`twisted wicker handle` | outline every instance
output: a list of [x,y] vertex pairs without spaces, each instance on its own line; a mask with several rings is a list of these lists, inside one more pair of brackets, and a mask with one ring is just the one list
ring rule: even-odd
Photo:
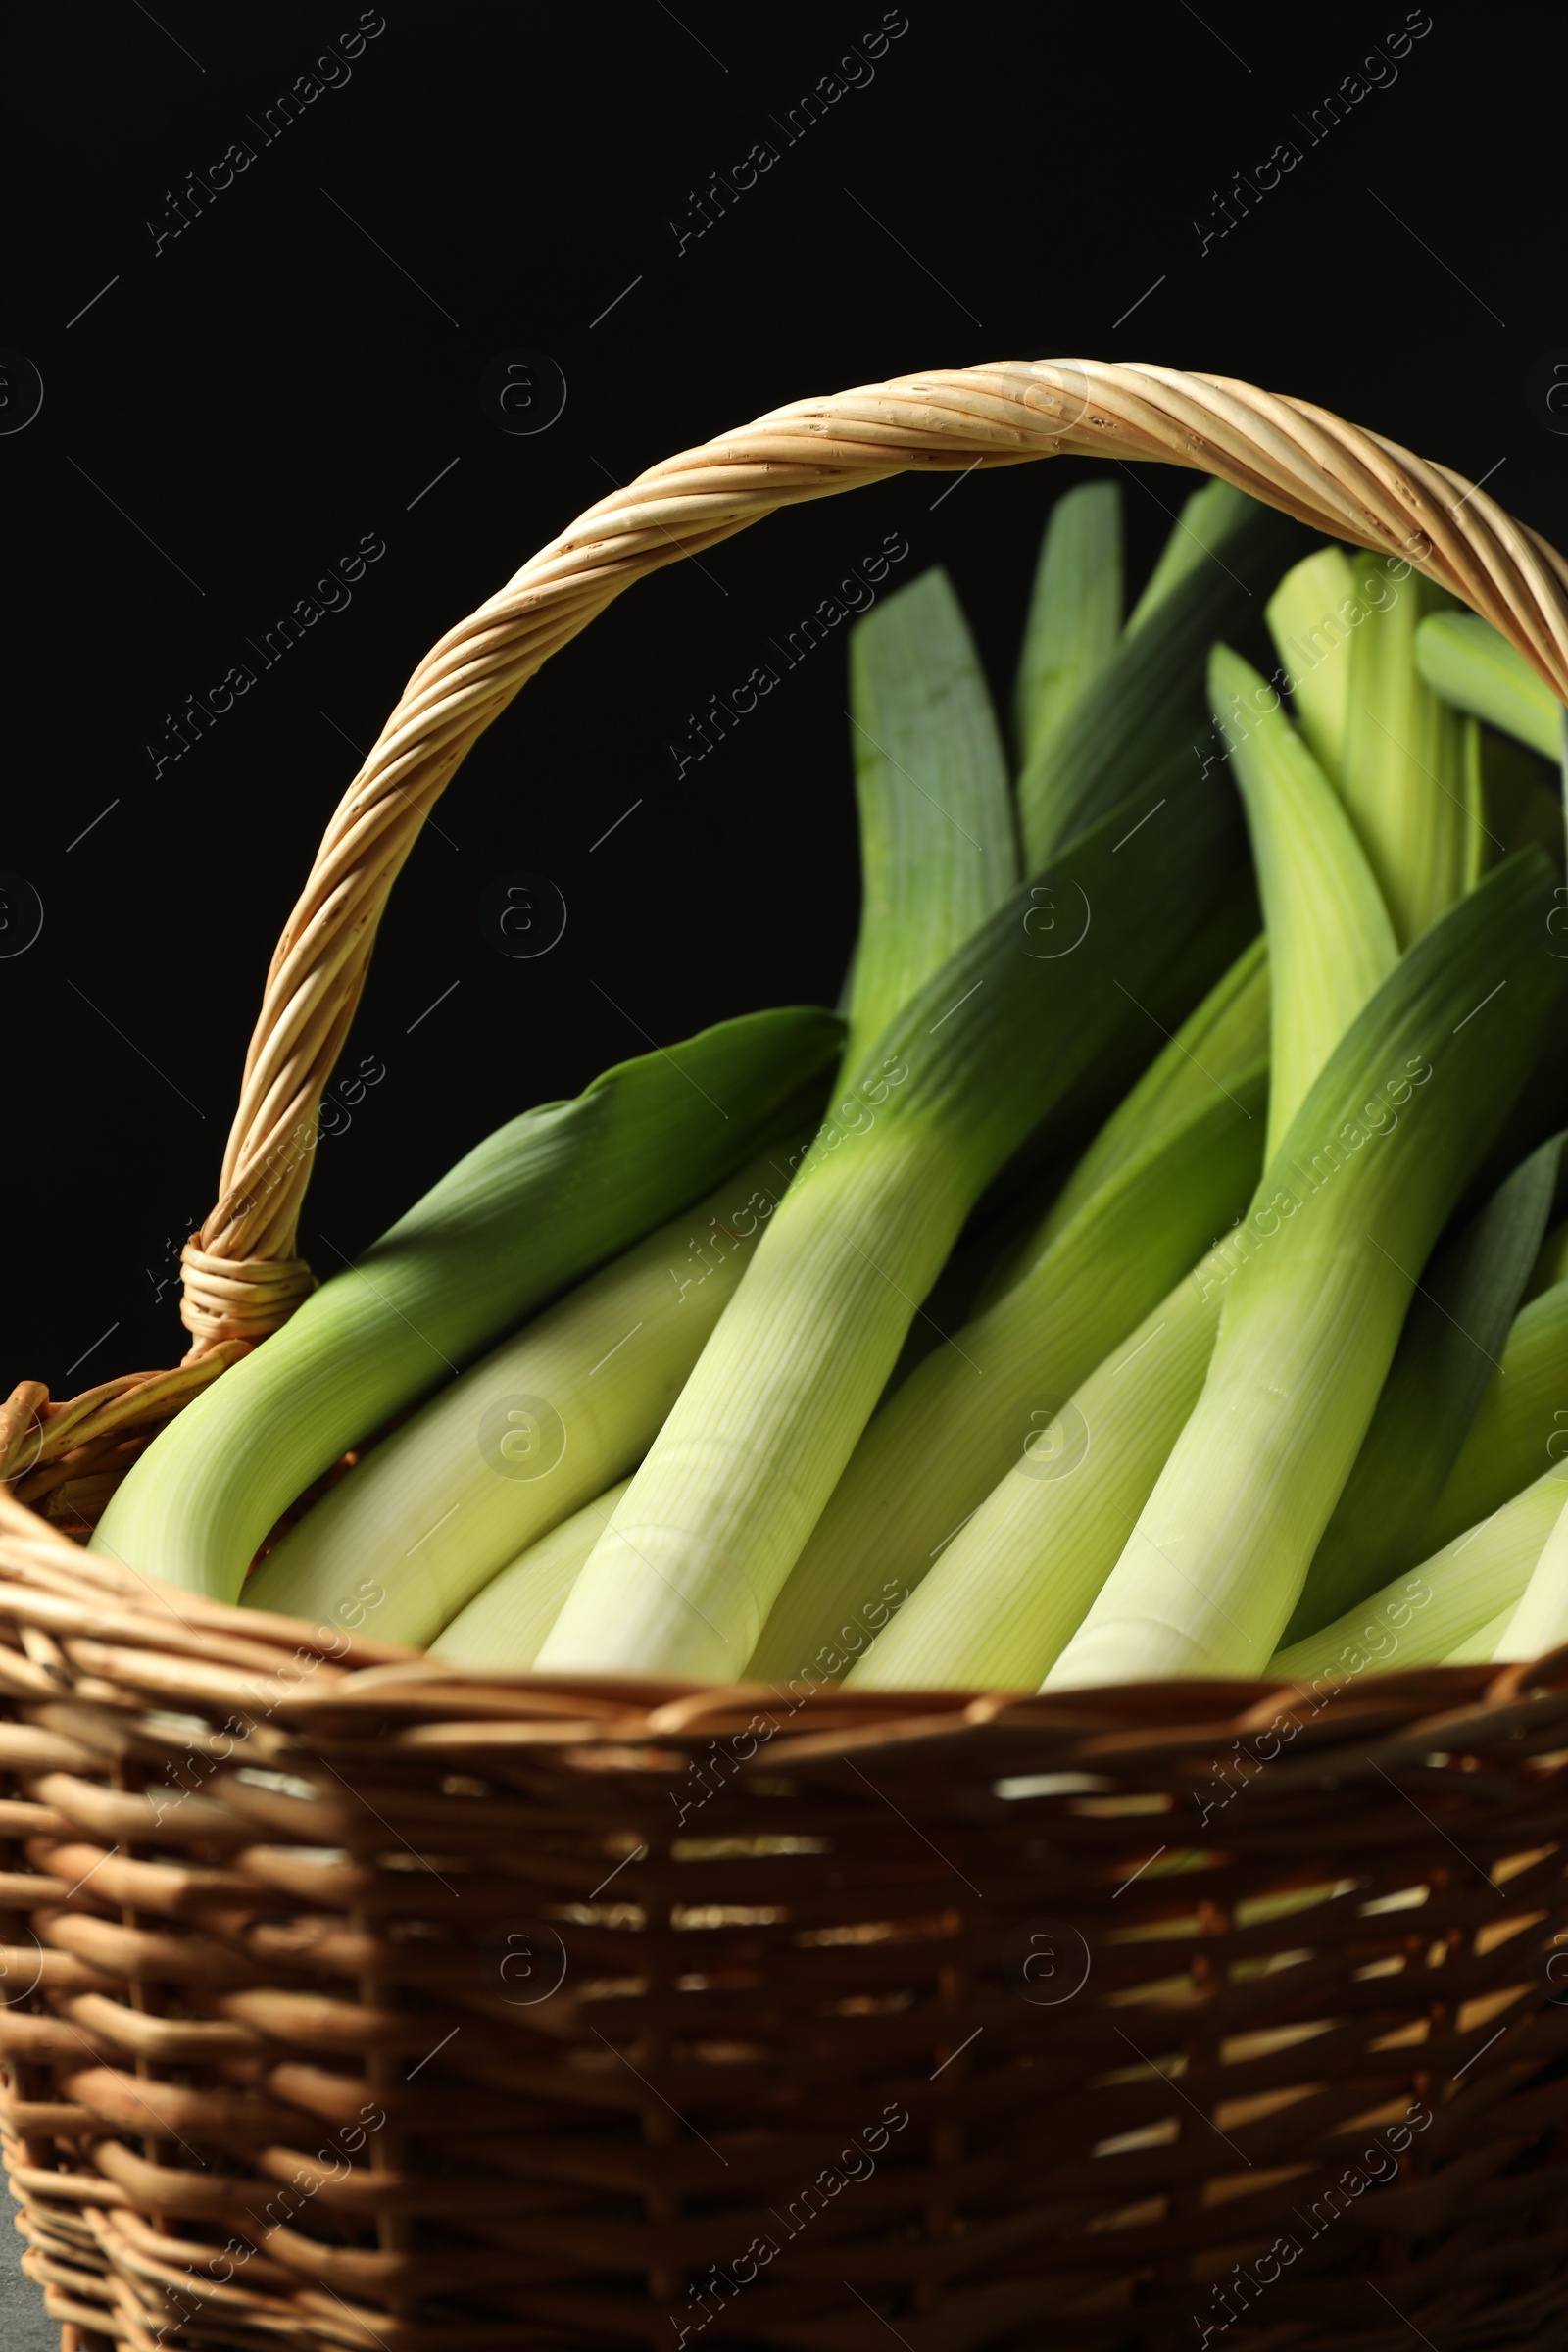
[[184,1251],[183,1322],[195,1336],[188,1362],[229,1339],[257,1339],[285,1320],[313,1282],[294,1248],[320,1099],[353,1017],[387,894],[425,817],[469,748],[542,663],[638,577],[712,546],[777,509],[915,469],[953,471],[1070,453],[1166,462],[1218,476],[1332,537],[1405,558],[1497,627],[1562,699],[1568,699],[1568,564],[1462,477],[1316,408],[1230,380],[1146,366],[1042,361],[921,374],[794,404],[656,466],[594,506],[437,644],[417,669],[337,809],[272,959],[223,1162],[220,1200]]

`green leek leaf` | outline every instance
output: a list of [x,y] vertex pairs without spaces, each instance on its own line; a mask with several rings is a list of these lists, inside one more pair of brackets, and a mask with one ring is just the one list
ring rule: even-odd
[[1026,767],[1044,754],[1079,698],[1111,662],[1121,632],[1123,609],[1121,498],[1117,483],[1092,480],[1064,494],[1053,508],[1042,544],[1014,690],[1014,725],[1020,765]]
[[856,624],[850,648],[852,726],[862,869],[862,908],[851,988],[846,1065],[853,1064],[921,984],[1005,897],[1019,879],[1009,781],[990,696],[961,609],[945,571],[929,570]]
[[1203,729],[1203,665],[1214,639],[1238,632],[1259,591],[1270,585],[1300,541],[1299,525],[1233,492],[1222,506],[1229,527],[1203,548],[1193,533],[1191,558],[1152,605],[1146,597],[1113,657],[1019,776],[1018,800],[1026,871],[1035,872],[1138,785],[1147,787],[1150,802],[1179,795],[1187,768],[1201,762],[1193,746]]
[[1081,1386],[1045,1430],[1033,1433],[1015,1464],[950,1543],[847,1678],[854,1687],[889,1689],[1032,1689],[1039,1686],[1072,1637],[1114,1564],[1202,1388],[1220,1318],[1225,1258],[1213,1250]]

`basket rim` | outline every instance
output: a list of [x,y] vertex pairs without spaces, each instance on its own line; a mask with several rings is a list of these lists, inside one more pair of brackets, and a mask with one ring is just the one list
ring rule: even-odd
[[311,1730],[395,1720],[410,1729],[534,1731],[552,1740],[622,1749],[642,1741],[684,1744],[724,1735],[803,1760],[871,1747],[907,1747],[938,1739],[1005,1739],[1057,1729],[1075,1756],[1128,1762],[1172,1742],[1190,1747],[1221,1733],[1295,1740],[1331,1708],[1347,1740],[1394,1739],[1397,1751],[1423,1755],[1447,1737],[1535,1739],[1568,1718],[1568,1642],[1535,1661],[1369,1667],[1297,1682],[1269,1675],[1137,1682],[1055,1691],[848,1689],[828,1676],[716,1684],[683,1676],[485,1670],[435,1659],[416,1649],[187,1592],[77,1544],[0,1491],[0,1624],[23,1644],[21,1655],[0,1642],[0,1699],[51,1705],[66,1699],[79,1675],[99,1696],[150,1705],[177,1700],[250,1712],[308,1738]]

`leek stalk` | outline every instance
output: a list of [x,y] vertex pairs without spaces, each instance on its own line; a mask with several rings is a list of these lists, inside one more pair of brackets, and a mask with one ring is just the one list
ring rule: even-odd
[[1250,1077],[1155,1140],[1089,1201],[993,1303],[919,1366],[870,1423],[778,1596],[747,1670],[751,1679],[785,1680],[804,1670],[892,1577],[905,1593],[913,1592],[956,1526],[968,1518],[1095,1367],[1123,1341],[1223,1226],[1248,1205],[1261,1163],[1266,1069],[1260,1058]]
[[1561,987],[1562,971],[1545,949],[1553,871],[1544,856],[1531,850],[1503,864],[1416,943],[1357,1018],[1306,1099],[1263,1183],[1277,1196],[1266,1216],[1253,1215],[1250,1256],[1232,1279],[1204,1391],[1117,1566],[1051,1677],[1054,1685],[1260,1670],[1294,1609],[1307,1567],[1371,1419],[1421,1265],[1490,1136],[1524,1082]]
[[487,1671],[517,1671],[530,1667],[589,1554],[630,1482],[622,1480],[571,1514],[502,1569],[460,1610],[429,1644],[430,1654],[448,1663]]
[[694,1373],[541,1652],[540,1665],[737,1675],[881,1393],[919,1300],[930,1288],[979,1193],[1102,1042],[1124,986],[1133,990],[1202,917],[1227,864],[1233,825],[1223,795],[1198,778],[1165,827],[1140,796],[1066,852],[1048,879],[1024,885],[906,1006],[854,1076],[847,1100],[860,1105],[856,1127],[831,1126],[813,1147]]
[[1072,1637],[1111,1569],[1200,1393],[1220,1320],[1227,1261],[1223,1247],[1210,1253],[1086,1380],[1047,1428],[1034,1434],[1017,1461],[952,1541],[847,1678],[856,1687],[894,1689],[1030,1689],[1041,1683]]
[[[1551,1525],[1528,1582],[1497,1643],[1497,1654],[1510,1658],[1536,1659],[1568,1643],[1568,1525],[1560,1508]],[[1563,1472],[1554,1470],[1549,1479],[1560,1498],[1563,1492]]]
[[1391,1664],[1397,1648],[1406,1662],[1443,1659],[1494,1621],[1501,1603],[1511,1612],[1528,1586],[1568,1495],[1568,1469],[1553,1467],[1500,1509],[1316,1632],[1277,1651],[1267,1673],[1299,1683],[1336,1670],[1359,1671],[1364,1663]]
[[1410,1557],[1438,1546],[1410,1543],[1433,1508],[1469,1430],[1504,1346],[1521,1291],[1539,1248],[1556,1184],[1562,1138],[1552,1139],[1521,1166],[1424,1271],[1366,1438],[1315,1553],[1298,1602],[1284,1637],[1288,1643],[1356,1604]]
[[1443,593],[1414,575],[1395,594],[1387,561],[1360,552],[1351,562],[1360,594],[1368,602],[1382,590],[1388,597],[1351,640],[1346,730],[1339,779],[1347,808],[1361,837],[1401,945],[1417,939],[1474,886],[1481,869],[1480,767],[1474,721],[1464,719],[1426,685],[1414,660],[1418,621]]
[[[1278,705],[1263,709],[1264,683],[1241,658],[1221,646],[1210,657],[1210,706],[1230,747],[1233,768],[1248,815],[1265,920],[1272,978],[1268,1157],[1272,1157],[1319,1071],[1351,1020],[1394,967],[1398,954],[1389,913],[1351,823],[1331,785]],[[1253,707],[1250,725],[1236,715],[1244,696]]]
[[160,1433],[117,1490],[90,1545],[176,1586],[232,1601],[263,1540],[288,1504],[351,1446],[457,1372],[513,1324],[716,1181],[794,1116],[804,1090],[820,1102],[843,1031],[834,1015],[813,1009],[778,1009],[732,1020],[604,1073],[577,1099],[525,1112],[471,1150],[352,1267],[322,1283],[283,1327],[203,1393]]
[[1343,760],[1348,709],[1351,631],[1369,615],[1358,598],[1356,576],[1347,556],[1337,547],[1324,547],[1293,568],[1279,584],[1265,612],[1269,630],[1282,664],[1275,683],[1287,683],[1302,737],[1316,764],[1331,781],[1337,781]]
[[639,1242],[465,1372],[374,1448],[290,1530],[248,1582],[240,1598],[256,1608],[330,1623],[366,1578],[385,1590],[375,1628],[378,1638],[417,1645],[428,1642],[508,1561],[630,1470],[646,1451],[705,1346],[788,1181],[790,1150],[799,1158],[808,1139],[796,1135],[765,1151],[698,1204]]

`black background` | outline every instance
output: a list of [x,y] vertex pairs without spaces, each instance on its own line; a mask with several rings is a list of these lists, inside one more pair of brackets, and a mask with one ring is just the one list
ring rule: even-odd
[[[1541,390],[1561,344],[1561,36],[1531,11],[1437,9],[1392,78],[1313,141],[1311,112],[1406,21],[1396,5],[1261,18],[1252,8],[940,11],[910,0],[906,31],[792,145],[778,123],[883,19],[879,7],[731,11],[698,0],[568,13],[385,0],[384,26],[286,129],[265,138],[266,111],[360,24],[357,8],[117,5],[48,13],[10,48],[0,341],[36,365],[45,401],[26,430],[0,438],[11,614],[2,642],[7,787],[0,865],[42,899],[40,937],[0,963],[7,1054],[5,1381],[39,1376],[59,1395],[181,1352],[172,1277],[180,1241],[208,1210],[269,955],[334,802],[427,646],[618,479],[785,401],[920,368],[1070,354],[1235,373],[1319,402],[1464,470],[1560,544],[1568,535],[1568,456]],[[907,479],[796,512],[638,588],[543,672],[471,756],[397,886],[346,1061],[373,1054],[387,1075],[318,1155],[301,1245],[322,1271],[371,1238],[474,1140],[528,1103],[574,1092],[605,1064],[768,1002],[835,999],[858,903],[842,637],[818,649],[715,755],[678,779],[668,745],[892,529],[912,551],[895,579],[949,565],[1004,699],[1045,510],[1083,466],[1062,462],[957,483]],[[153,772],[169,713],[207,689],[368,532],[386,554],[184,757]],[[554,879],[569,910],[561,945],[533,962],[499,956],[478,923],[486,887],[517,868]],[[500,431],[477,396],[486,363],[519,347],[551,356],[567,386],[560,419],[531,436]],[[1125,488],[1135,586],[1189,481],[1143,468]],[[693,196],[766,138],[780,161],[697,237]],[[1302,161],[1227,232],[1215,196],[1287,139]],[[180,223],[172,200],[240,139],[256,161]]]

